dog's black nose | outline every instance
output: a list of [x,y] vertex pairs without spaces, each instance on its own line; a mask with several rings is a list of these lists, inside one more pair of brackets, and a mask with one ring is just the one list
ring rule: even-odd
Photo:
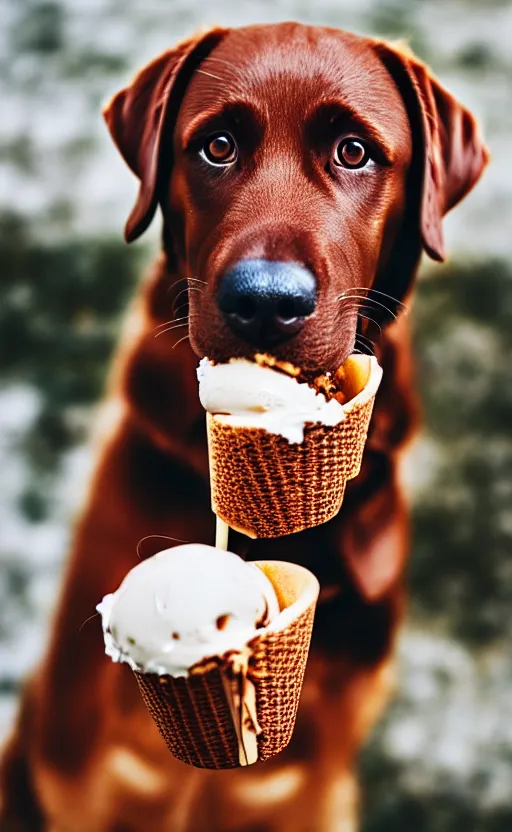
[[282,341],[301,330],[306,318],[314,312],[316,305],[316,281],[313,275],[304,267],[292,262],[283,262],[256,259],[240,261],[227,272],[221,281],[218,293],[218,304],[233,331],[248,341],[259,346],[268,346]]

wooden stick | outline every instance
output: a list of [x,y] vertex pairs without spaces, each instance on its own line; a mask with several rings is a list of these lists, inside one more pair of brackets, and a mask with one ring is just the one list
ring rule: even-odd
[[224,522],[220,517],[216,516],[216,526],[215,547],[227,551],[228,547],[229,531],[229,525]]

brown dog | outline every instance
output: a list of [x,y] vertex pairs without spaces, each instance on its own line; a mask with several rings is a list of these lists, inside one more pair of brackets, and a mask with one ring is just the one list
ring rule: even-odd
[[[401,575],[407,552],[407,516],[397,483],[397,460],[415,417],[407,323],[394,317],[411,286],[423,246],[434,259],[443,260],[442,216],[473,187],[487,160],[474,120],[409,52],[336,30],[291,24],[211,31],[162,55],[111,101],[104,113],[113,138],[141,186],[125,230],[128,241],[144,232],[159,205],[164,219],[163,252],[135,304],[115,367],[101,454],[77,536],[47,658],[26,691],[18,727],[3,759],[3,829],[79,832],[223,831],[321,832],[356,829],[356,793],[352,772],[358,749],[386,701],[390,683],[389,659],[402,605]],[[295,560],[315,571],[322,585],[311,656],[294,738],[289,748],[275,761],[232,772],[202,772],[180,764],[169,755],[141,701],[131,670],[106,660],[98,618],[81,628],[103,595],[114,589],[137,560],[137,543],[154,532],[181,540],[213,542],[214,525],[209,503],[204,414],[198,400],[195,370],[198,355],[220,360],[252,354],[256,346],[315,371],[335,370],[356,345],[370,344],[372,320],[385,329],[376,350],[384,372],[361,474],[350,486],[338,518],[309,532],[271,541],[253,541],[233,534],[232,547],[245,557]],[[141,549],[145,556],[169,544],[157,539]],[[179,308],[177,328],[161,333]]]

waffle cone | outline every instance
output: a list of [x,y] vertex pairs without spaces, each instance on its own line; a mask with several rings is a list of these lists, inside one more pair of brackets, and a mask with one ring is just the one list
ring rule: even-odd
[[[272,583],[278,598],[281,613],[270,626],[265,628],[249,645],[246,677],[254,698],[256,721],[259,728],[255,742],[257,761],[266,761],[286,747],[293,732],[307,659],[319,586],[315,577],[307,570],[295,564],[273,561],[255,562]],[[187,677],[160,676],[150,673],[134,672],[144,701],[170,751],[179,760],[201,768],[218,769],[234,768],[256,760],[248,760],[241,746],[226,685],[236,674],[226,657],[214,657],[192,668]]]
[[345,419],[336,425],[306,424],[303,442],[291,444],[284,437],[259,428],[232,426],[223,416],[207,415],[212,507],[215,514],[231,527],[251,537],[278,537],[316,526],[329,520],[337,514],[341,506],[347,481],[359,473],[375,397],[381,377],[381,370],[375,358],[359,355],[350,358],[337,373],[351,399],[344,405]]

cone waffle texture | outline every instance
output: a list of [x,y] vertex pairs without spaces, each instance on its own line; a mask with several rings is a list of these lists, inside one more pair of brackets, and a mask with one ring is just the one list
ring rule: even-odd
[[233,426],[223,419],[210,414],[207,418],[212,500],[213,512],[231,527],[253,537],[279,537],[324,523],[336,515],[341,506],[347,481],[359,473],[376,392],[382,373],[375,359],[358,355],[357,372],[361,374],[362,362],[366,362],[365,387],[345,406],[345,419],[335,426],[305,425],[303,443],[290,444],[284,437],[258,428]]
[[[266,760],[283,750],[292,736],[308,654],[319,583],[308,570],[294,564],[268,561],[256,563],[273,583],[282,611],[272,624],[251,642],[251,655],[247,674],[255,689],[257,718],[261,731],[257,738],[259,762]],[[151,673],[135,673],[143,699],[170,751],[180,760],[198,767],[212,769],[234,768],[240,765],[239,744],[222,676],[227,664],[219,658],[206,661],[184,677],[159,676]]]

